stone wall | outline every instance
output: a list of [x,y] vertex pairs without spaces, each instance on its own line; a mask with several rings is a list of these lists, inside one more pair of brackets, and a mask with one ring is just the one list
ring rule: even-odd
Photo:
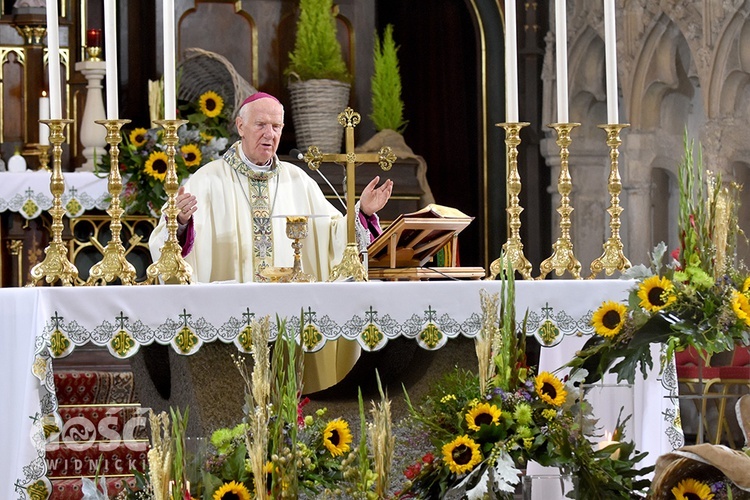
[[[702,144],[705,167],[722,174],[723,181],[748,182],[750,175],[750,0],[701,1],[695,0],[615,0],[616,10],[620,122],[631,124],[622,134],[620,169],[623,186],[621,201],[624,208],[621,233],[625,254],[634,264],[647,262],[649,252],[660,241],[666,241],[671,249],[677,247],[677,168],[684,151],[683,138],[686,130],[691,138]],[[603,9],[603,0],[570,0],[567,5],[570,121],[583,123],[573,132],[570,150],[570,171],[574,187],[572,195],[573,215],[572,237],[576,255],[586,272],[592,260],[602,254],[602,244],[609,236],[609,198],[606,188],[609,160],[604,132],[595,126],[606,123],[606,108]],[[554,50],[554,34],[549,33],[543,74],[544,88],[544,123],[556,122]],[[556,179],[559,172],[559,150],[551,128],[542,144],[542,152],[552,170],[550,192],[557,193]],[[750,218],[750,186],[743,191],[739,225]],[[557,208],[560,196],[555,196],[552,203],[553,240],[559,236]],[[739,250],[745,261],[750,255],[747,244],[741,243]],[[550,5],[550,18],[555,19],[554,5]]]

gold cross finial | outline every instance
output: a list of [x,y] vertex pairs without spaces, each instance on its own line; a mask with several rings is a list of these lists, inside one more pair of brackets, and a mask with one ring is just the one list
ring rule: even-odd
[[357,164],[368,163],[377,163],[385,171],[390,170],[393,163],[397,158],[390,147],[384,146],[376,153],[355,153],[354,146],[354,128],[361,120],[361,115],[348,107],[338,115],[338,121],[345,129],[345,154],[322,153],[317,146],[310,146],[303,157],[310,169],[317,170],[322,162],[344,163],[346,168],[347,234],[347,246],[341,263],[335,266],[329,279],[331,281],[344,277],[352,277],[357,281],[367,281],[367,276],[363,266],[359,259],[359,254],[356,242],[355,225],[355,171]]

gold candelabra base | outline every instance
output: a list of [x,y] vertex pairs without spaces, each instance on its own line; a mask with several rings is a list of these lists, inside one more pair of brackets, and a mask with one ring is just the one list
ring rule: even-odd
[[104,250],[102,260],[91,267],[87,285],[100,284],[105,285],[118,279],[124,285],[130,285],[135,283],[136,273],[134,266],[127,261],[124,247],[121,241],[122,216],[124,211],[121,205],[120,195],[122,191],[122,180],[119,170],[119,145],[122,139],[120,132],[123,125],[129,123],[131,120],[99,120],[95,122],[104,126],[107,131],[106,140],[110,147],[110,172],[108,180],[108,190],[111,196],[110,206],[107,211],[111,218],[110,228],[111,238]]
[[549,125],[557,131],[556,143],[560,148],[560,173],[558,179],[558,192],[561,198],[557,211],[560,215],[560,229],[561,235],[553,245],[553,254],[539,265],[541,273],[538,279],[544,279],[553,269],[558,277],[567,271],[576,279],[580,279],[581,264],[574,254],[572,241],[570,235],[572,207],[569,196],[572,190],[572,182],[568,166],[569,151],[568,147],[571,143],[570,133],[576,127],[580,126],[580,123],[557,123]]
[[161,250],[159,258],[147,268],[147,283],[157,283],[160,277],[165,283],[176,278],[182,285],[191,282],[192,269],[182,256],[182,249],[177,238],[177,218],[179,211],[176,205],[176,195],[179,188],[179,181],[176,174],[175,158],[176,148],[178,141],[177,128],[189,122],[185,120],[158,120],[154,122],[164,128],[164,141],[166,145],[167,163],[167,170],[164,185],[168,197],[167,206],[164,211],[167,222],[168,237]]
[[610,236],[603,246],[603,254],[593,261],[590,266],[591,274],[588,279],[593,279],[603,270],[607,276],[611,276],[616,271],[621,272],[631,267],[631,263],[625,256],[623,252],[623,244],[620,237],[621,215],[624,209],[620,205],[619,196],[622,190],[622,185],[619,170],[619,147],[622,143],[619,133],[630,124],[609,124],[600,126],[607,134],[606,142],[610,149],[610,173],[608,179],[608,191],[610,195],[610,205],[607,211],[610,216]]
[[518,170],[518,147],[521,143],[520,130],[531,124],[527,122],[498,123],[506,132],[506,155],[508,168],[507,181],[507,186],[510,197],[509,202],[509,207],[506,209],[510,231],[510,235],[503,247],[501,257],[492,262],[490,266],[489,280],[493,280],[502,271],[504,258],[508,260],[513,270],[518,272],[525,279],[531,279],[531,264],[524,254],[520,234],[521,223],[520,218],[523,209],[520,205],[519,196],[522,187],[521,180]]
[[368,281],[368,277],[365,268],[360,259],[357,243],[349,243],[346,247],[340,263],[334,267],[328,280],[330,282],[342,279],[351,278],[355,281]]
[[64,228],[62,220],[65,210],[62,204],[62,196],[64,192],[64,180],[61,167],[62,147],[65,138],[64,133],[65,126],[74,121],[69,119],[39,120],[50,127],[50,134],[49,138],[52,145],[53,165],[50,183],[50,190],[53,197],[53,204],[49,211],[52,218],[51,231],[52,239],[45,251],[45,257],[43,261],[32,268],[30,273],[31,277],[30,286],[34,286],[36,282],[44,278],[47,283],[51,284],[59,280],[64,286],[71,286],[78,277],[78,269],[69,261],[67,248],[62,239],[62,233]]

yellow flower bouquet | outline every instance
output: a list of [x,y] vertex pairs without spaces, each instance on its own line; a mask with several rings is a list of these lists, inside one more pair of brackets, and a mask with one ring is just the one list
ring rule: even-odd
[[[127,214],[144,214],[158,217],[167,198],[163,184],[166,175],[168,158],[166,152],[166,146],[163,142],[163,128],[136,128],[132,130],[122,130],[123,140],[120,146],[119,158],[120,172],[124,180],[124,187],[122,197],[123,206]],[[178,129],[179,140],[176,147],[175,162],[177,176],[180,183],[204,164],[220,157],[231,139],[229,128],[230,122],[229,115],[231,111],[226,108],[222,98],[214,92],[208,91],[201,95],[197,103],[180,103],[178,118],[189,120],[187,124]],[[111,157],[107,153],[102,159],[102,166],[109,167]]]
[[531,460],[546,466],[556,466],[573,473],[578,478],[577,499],[630,498],[633,492],[643,492],[649,483],[637,477],[648,472],[651,468],[638,469],[634,465],[645,456],[636,452],[633,442],[622,441],[614,447],[596,449],[589,440],[597,430],[591,415],[591,407],[583,400],[580,385],[585,374],[581,372],[564,381],[548,371],[534,375],[525,358],[525,327],[516,330],[512,276],[503,288],[503,299],[482,293],[482,332],[475,343],[480,366],[477,373],[460,370],[447,373],[416,407],[407,399],[411,417],[430,439],[435,450],[424,455],[404,471],[407,481],[397,498],[441,499],[449,493],[457,498],[487,498],[512,498],[523,471]]
[[671,359],[673,352],[693,347],[706,359],[719,352],[732,350],[737,345],[750,345],[750,276],[743,263],[735,264],[738,227],[739,185],[722,185],[721,178],[709,174],[704,180],[701,156],[696,163],[692,154],[693,146],[686,137],[684,158],[679,167],[680,207],[678,224],[680,248],[668,255],[666,243],[659,243],[651,254],[649,266],[638,265],[624,273],[624,277],[638,280],[629,295],[627,304],[605,301],[593,315],[591,321],[596,333],[568,365],[577,368],[585,368],[588,373],[587,382],[593,382],[609,371],[616,373],[619,381],[626,380],[632,384],[638,367],[645,378],[653,364],[649,345],[663,342],[667,347],[665,359]]

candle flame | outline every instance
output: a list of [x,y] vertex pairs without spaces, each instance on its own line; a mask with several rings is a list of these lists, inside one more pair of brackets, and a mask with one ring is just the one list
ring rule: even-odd
[[46,90],[43,90],[42,93],[42,97],[46,97],[47,95],[47,94]]

